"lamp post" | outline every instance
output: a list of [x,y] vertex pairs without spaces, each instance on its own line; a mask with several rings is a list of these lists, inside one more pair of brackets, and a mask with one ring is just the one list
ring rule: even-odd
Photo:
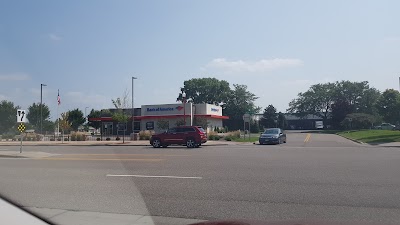
[[132,96],[131,102],[132,106],[131,114],[132,122],[132,128],[133,140],[135,139],[134,134],[134,80],[138,78],[136,77],[132,77],[132,88],[131,92]]
[[[42,116],[43,112],[42,111],[42,98],[43,86],[48,86],[45,84],[41,84],[41,89],[40,104],[40,132],[43,136],[42,125],[42,119],[43,121]],[[44,141],[44,138],[43,139]]]
[[85,107],[85,118],[86,124],[88,121],[87,114],[87,110],[86,109],[90,108],[89,107]]
[[186,127],[186,106],[185,108],[186,102],[186,94],[183,90],[182,93],[182,98],[183,102],[184,116],[184,124]]

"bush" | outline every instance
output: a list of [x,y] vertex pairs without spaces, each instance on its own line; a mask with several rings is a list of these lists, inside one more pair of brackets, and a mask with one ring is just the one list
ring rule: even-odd
[[116,137],[116,141],[119,141],[121,138],[120,137]]
[[106,141],[110,141],[111,140],[108,136],[106,139]]
[[151,137],[154,132],[148,131],[150,130],[146,130],[144,131],[140,131],[139,134],[139,140],[150,140]]
[[50,138],[50,141],[55,141],[55,139],[54,138]]
[[225,140],[227,141],[231,141],[233,139],[229,136],[225,136]]
[[226,136],[231,137],[231,139],[236,139],[240,138],[240,131],[235,131],[231,132],[228,132]]
[[69,141],[69,138],[64,138],[64,141]]
[[217,138],[218,136],[217,132],[213,131],[210,131],[208,134],[208,140],[215,140],[216,136]]
[[213,140],[220,140],[221,137],[217,135],[213,137]]
[[98,137],[97,139],[96,137],[96,141],[100,141],[102,139]]
[[85,133],[81,132],[71,132],[71,141],[84,141],[86,140],[86,136]]
[[3,134],[1,137],[1,139],[6,139],[6,140],[10,139],[14,139],[15,137],[15,135],[13,134]]
[[58,139],[57,137],[57,141],[61,141],[61,140],[60,136]]

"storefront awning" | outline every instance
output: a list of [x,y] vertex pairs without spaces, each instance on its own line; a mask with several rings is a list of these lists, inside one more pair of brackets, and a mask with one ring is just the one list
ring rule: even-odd
[[[135,116],[134,118],[135,120],[150,119],[164,119],[177,118],[184,117],[184,116],[184,115],[155,115],[151,116]],[[194,115],[194,117],[202,117],[220,119],[229,119],[229,117],[228,116],[210,115]],[[98,118],[88,118],[89,121],[102,121],[100,122],[107,121],[113,121],[112,117],[102,117]],[[186,115],[185,114],[185,117],[190,117],[190,114]],[[131,118],[130,119],[131,121]]]

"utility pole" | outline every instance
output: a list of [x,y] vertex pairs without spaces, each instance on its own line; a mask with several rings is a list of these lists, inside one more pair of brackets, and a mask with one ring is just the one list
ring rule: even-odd
[[132,106],[131,114],[132,122],[132,129],[133,139],[135,138],[134,129],[134,80],[138,78],[136,77],[132,77],[132,88],[131,92],[132,96],[131,102]]
[[[40,134],[44,135],[43,134],[42,127],[42,122],[43,118],[42,117],[42,98],[43,86],[48,86],[45,84],[41,84],[41,89],[40,104]],[[43,139],[44,141],[44,138]]]

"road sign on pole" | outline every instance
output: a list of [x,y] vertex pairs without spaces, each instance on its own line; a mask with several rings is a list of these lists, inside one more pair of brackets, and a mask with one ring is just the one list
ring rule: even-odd
[[244,122],[250,122],[251,116],[251,115],[247,113],[243,115],[243,118]]
[[17,112],[17,123],[25,123],[27,122],[26,115],[26,110],[24,110],[18,109]]

